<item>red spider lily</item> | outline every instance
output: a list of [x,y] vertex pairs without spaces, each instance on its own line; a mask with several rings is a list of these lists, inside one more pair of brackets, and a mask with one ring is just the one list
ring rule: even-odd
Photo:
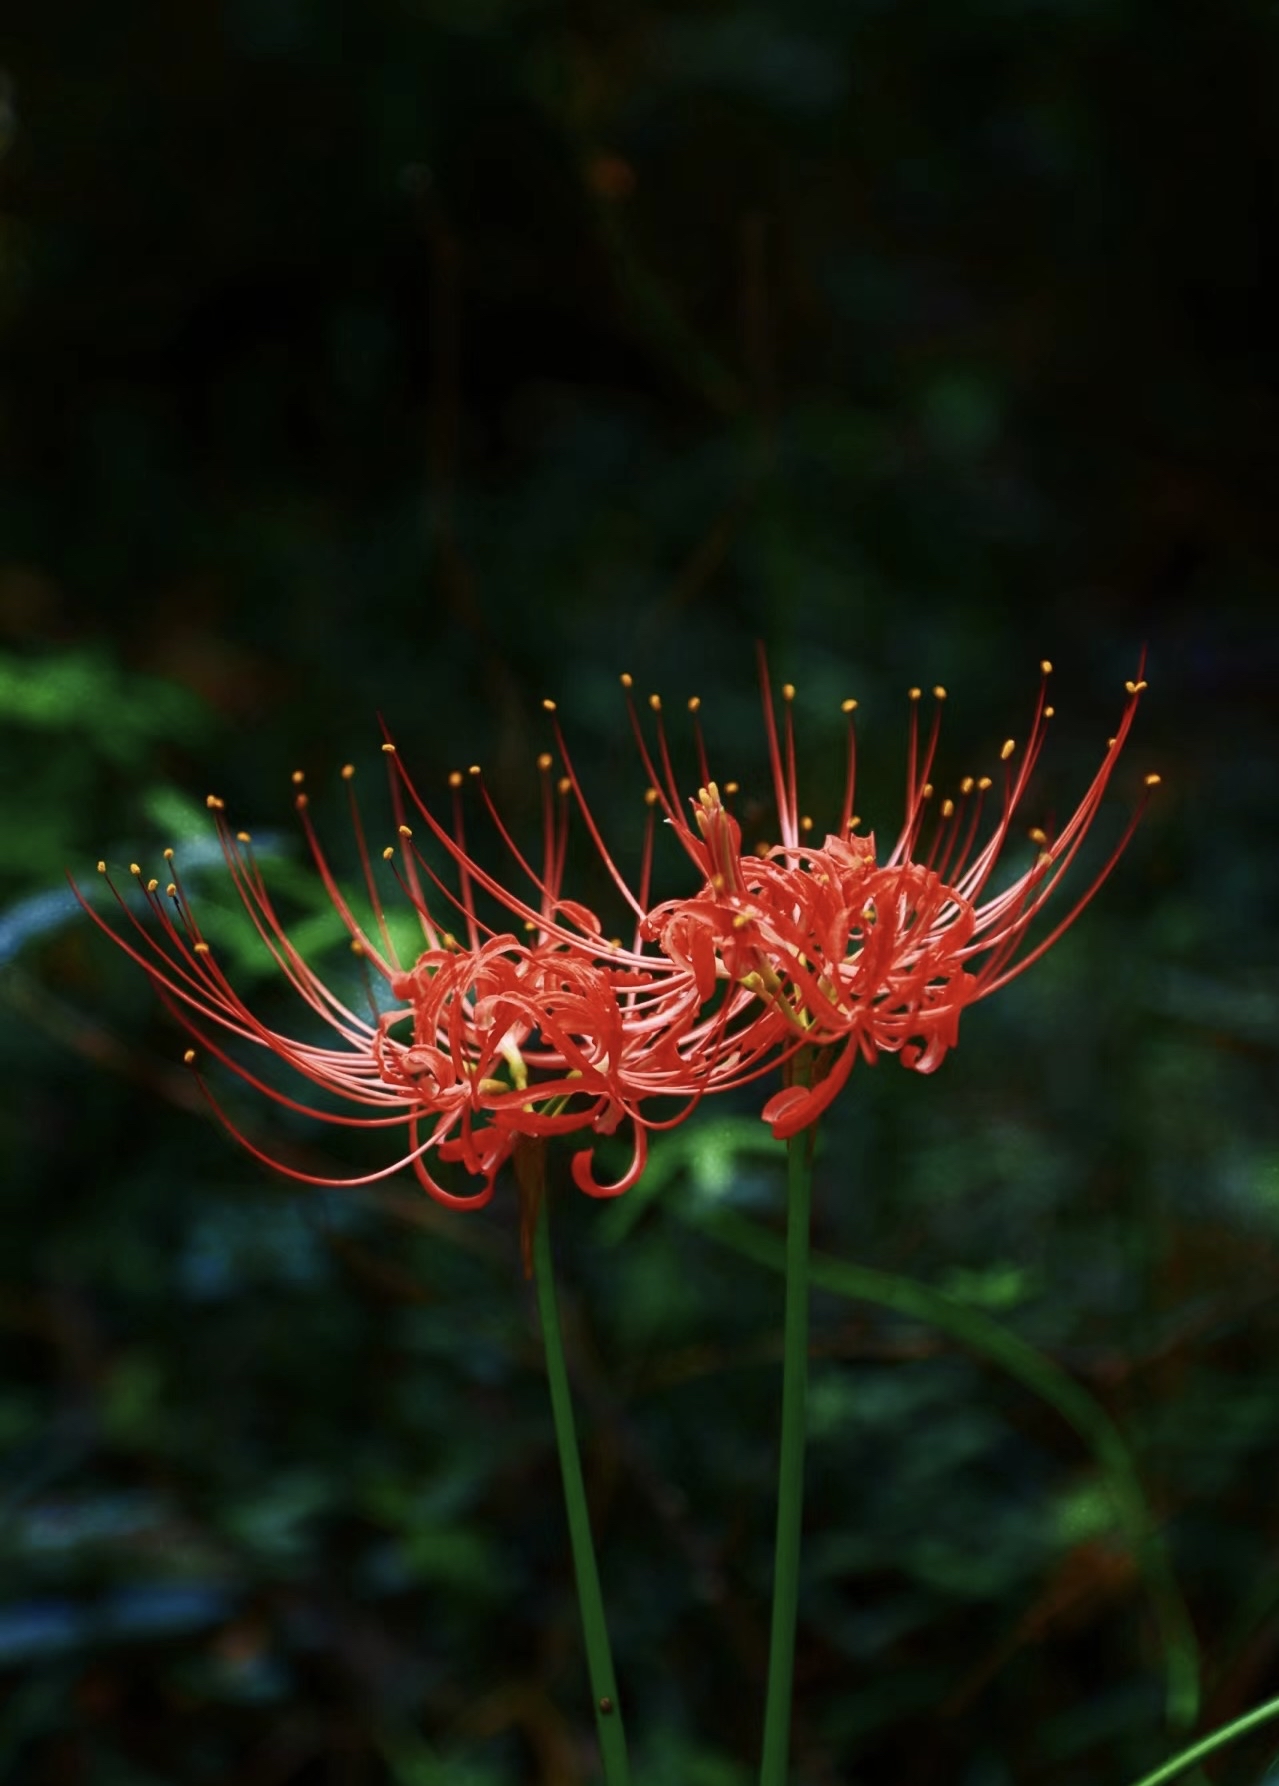
[[817,1052],[810,1084],[791,1083],[769,1100],[762,1113],[780,1139],[812,1124],[840,1091],[858,1054],[873,1062],[881,1051],[898,1053],[905,1066],[931,1073],[957,1040],[960,1015],[967,1005],[1004,985],[1048,950],[1095,895],[1121,855],[1145,807],[1141,802],[1104,864],[1046,935],[1031,938],[1032,927],[1079,850],[1127,739],[1145,681],[1131,680],[1117,731],[1077,809],[1055,835],[1033,828],[1033,862],[1000,891],[989,891],[1041,751],[1052,709],[1047,700],[1047,661],[1026,747],[1016,765],[1013,739],[1002,746],[1003,783],[993,828],[978,844],[991,778],[964,778],[954,797],[938,801],[931,779],[945,690],[938,687],[928,740],[921,751],[918,722],[920,690],[912,689],[906,815],[897,841],[880,861],[873,834],[859,836],[853,810],[856,757],[852,702],[848,702],[848,768],[839,828],[818,845],[805,841],[812,822],[800,816],[789,684],[781,738],[761,653],[765,721],[782,842],[748,857],[742,853],[740,830],[710,773],[699,729],[697,743],[703,785],[692,803],[693,825],[686,818],[659,716],[656,763],[631,706],[636,738],[666,815],[704,879],[698,895],[658,906],[644,926],[668,957],[691,972],[704,999],[717,978],[751,989],[782,1016],[792,1036]]
[[[530,891],[527,900],[490,874],[468,853],[457,792],[451,826],[443,825],[414,788],[390,742],[386,744],[401,849],[382,852],[421,926],[423,948],[406,967],[396,950],[352,787],[350,806],[372,925],[359,922],[320,845],[304,792],[295,798],[315,867],[365,969],[370,1014],[354,1012],[304,958],[278,914],[246,833],[232,831],[218,798],[208,800],[232,882],[268,952],[302,1001],[337,1039],[324,1044],[287,1035],[258,1020],[224,973],[167,851],[170,879],[164,889],[132,865],[154,922],[144,923],[117,892],[122,931],[81,902],[92,918],[146,971],[167,1005],[209,1053],[271,1099],[326,1123],[403,1131],[402,1151],[390,1164],[362,1175],[333,1180],[275,1162],[240,1131],[199,1081],[221,1121],[254,1156],[286,1175],[314,1184],[363,1184],[411,1167],[427,1193],[448,1206],[478,1207],[489,1201],[497,1172],[525,1139],[579,1131],[608,1135],[629,1119],[635,1132],[632,1163],[615,1184],[596,1183],[589,1146],[573,1157],[574,1182],[591,1195],[610,1196],[630,1188],[644,1168],[648,1131],[678,1123],[707,1091],[741,1083],[766,1070],[788,1037],[785,1019],[741,985],[708,1004],[692,971],[670,957],[606,940],[592,911],[559,895],[567,849],[569,777],[552,790],[550,755],[543,756],[543,863],[536,871],[518,850],[475,771],[485,804]],[[263,1081],[216,1039],[219,1032],[265,1049],[345,1107],[337,1112],[313,1107]],[[456,891],[433,869],[404,820],[405,796],[455,866]],[[589,829],[639,926],[648,881],[653,825],[648,824],[639,895],[631,893],[605,848],[585,802],[580,802]],[[483,1181],[476,1194],[460,1196],[439,1185],[426,1163],[433,1152]],[[481,920],[475,889],[491,894],[503,918],[523,925],[524,941]],[[431,913],[426,883],[460,915],[468,939],[463,944]],[[657,1119],[648,1107],[654,1099],[683,1101],[676,1114]]]

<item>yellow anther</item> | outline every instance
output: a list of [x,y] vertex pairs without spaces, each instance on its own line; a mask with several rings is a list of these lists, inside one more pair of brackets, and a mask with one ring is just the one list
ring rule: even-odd
[[557,792],[562,795],[568,794],[572,788],[572,780],[567,776],[561,776],[557,782]]
[[348,781],[354,777],[355,773],[355,765],[348,763],[342,766],[341,773],[343,779]]
[[542,704],[544,711],[549,713],[553,713],[557,710],[555,701],[548,698],[544,698]]
[[188,1048],[183,1055],[183,1062],[188,1066],[194,1066],[197,1057],[194,1049]]
[[308,810],[309,802],[309,796],[305,793],[299,793],[295,799],[295,806],[297,810],[302,811]]
[[413,834],[410,828],[407,824],[402,823],[397,827],[399,835],[407,838],[411,838]]
[[165,849],[163,852],[163,856],[166,861],[172,861],[174,856],[174,851],[171,847]]
[[1138,681],[1128,680],[1125,685],[1126,691],[1130,694],[1136,694],[1146,689],[1148,685],[1147,681],[1143,679]]
[[468,772],[471,776],[478,777],[483,773],[480,764],[473,764],[468,766]]
[[644,797],[645,803],[650,807],[656,804],[659,799],[659,793],[656,788],[651,786],[645,790]]
[[382,850],[382,859],[388,861],[394,857],[394,847],[388,846]]
[[725,878],[722,873],[716,872],[710,879],[710,885],[713,890],[717,892],[722,892],[726,885]]
[[969,795],[973,790],[975,783],[974,778],[970,776],[965,776],[961,782],[960,787],[961,794],[965,796]]
[[733,918],[731,927],[735,930],[741,930],[750,924],[753,920],[753,915],[746,912],[739,912]]
[[761,857],[767,857],[771,847],[769,843],[765,840],[759,840],[755,846],[755,853]]
[[724,784],[724,792],[726,796],[731,796],[736,794],[739,790],[739,783],[735,781],[729,781]]
[[649,696],[649,706],[655,712],[660,712],[662,705],[661,698],[659,694],[654,693]]
[[948,798],[943,801],[941,809],[941,816],[943,820],[949,819],[953,816],[955,809],[955,804],[952,799]]
[[623,688],[629,690],[633,687],[633,678],[630,673],[622,673],[620,676],[620,683]]
[[862,821],[860,815],[851,815],[848,821],[848,828],[850,832],[856,830],[860,825]]
[[1112,749],[1116,742],[1116,738],[1112,736],[1106,740],[1107,748]]
[[452,933],[447,931],[442,934],[442,939],[443,945],[447,948],[453,949],[458,947],[456,936]]
[[202,940],[194,944],[194,952],[200,954],[210,954],[210,945],[205,941]]
[[216,795],[211,794],[206,797],[206,807],[211,810],[222,810],[224,807],[224,801]]
[[1039,827],[1032,827],[1028,832],[1028,836],[1031,841],[1037,845],[1042,846],[1046,845],[1047,841],[1046,833]]
[[141,875],[141,870],[139,865],[135,862],[129,864],[130,873],[136,877]]
[[394,743],[388,742],[384,742],[381,748],[384,754],[394,754],[396,750]]
[[460,771],[455,770],[450,772],[447,778],[448,786],[455,789],[460,787],[464,779]]
[[106,874],[107,870],[107,865],[105,860],[99,860],[97,864],[97,871],[102,874]]
[[689,698],[687,705],[689,713],[695,713],[700,709],[701,699],[698,695]]
[[848,698],[841,702],[841,711],[845,714],[850,714],[857,709],[858,703],[856,699],[852,698]]
[[247,844],[251,842],[251,835],[246,831],[240,831],[236,833],[236,840],[241,843]]
[[1043,659],[1040,664],[1041,672],[1045,675],[1051,674],[1053,667],[1051,660]]
[[364,945],[360,940],[352,938],[350,942],[350,949],[352,953],[358,957],[363,957],[365,953]]
[[291,779],[294,785],[301,785],[305,778],[303,770],[294,770],[291,775]]
[[158,881],[152,877],[147,883],[146,889],[149,894],[154,893],[158,887]]
[[925,783],[921,791],[921,798],[926,799],[931,798],[935,792],[933,783]]
[[1055,712],[1055,707],[1050,704],[1045,706],[1043,715],[1046,720],[1054,716]]
[[983,776],[977,780],[976,786],[979,792],[986,792],[992,785],[992,779],[988,776]]
[[911,687],[908,691],[908,698],[912,701],[917,701],[921,698],[922,692],[921,688],[917,687]]
[[553,760],[551,753],[547,752],[542,752],[537,758],[537,766],[539,770],[544,772],[549,770],[552,766]]
[[1015,741],[1010,738],[1005,741],[1001,749],[1000,754],[1001,760],[1006,761],[1011,757],[1015,749]]
[[178,892],[177,885],[171,881],[166,887],[166,894],[170,897],[176,897]]
[[791,683],[784,683],[781,691],[784,700],[788,702],[794,701],[795,693],[795,686]]
[[945,700],[947,696],[947,692],[943,685],[935,685],[932,691],[934,698],[940,701]]
[[806,834],[810,832],[813,828],[813,821],[811,816],[804,815],[800,821],[800,830]]
[[1152,787],[1160,785],[1162,778],[1160,774],[1152,772],[1147,774],[1144,778],[1144,785],[1148,787]]
[[523,921],[523,929],[527,932],[531,932],[537,929],[539,925],[533,920],[527,919]]

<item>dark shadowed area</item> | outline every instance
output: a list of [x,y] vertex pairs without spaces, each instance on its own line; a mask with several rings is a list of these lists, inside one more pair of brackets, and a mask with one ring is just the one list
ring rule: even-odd
[[[689,696],[753,840],[775,827],[754,649],[794,685],[802,796],[819,832],[839,819],[847,695],[858,703],[863,824],[889,840],[901,824],[910,684],[947,686],[938,795],[1024,735],[1047,654],[1056,713],[1025,825],[1067,817],[1103,753],[1144,649],[1150,690],[1074,879],[1082,893],[1155,770],[1163,784],[1123,861],[1075,928],[1022,979],[965,1014],[961,1043],[933,1077],[860,1064],[821,1130],[814,1242],[844,1265],[814,1295],[810,1458],[794,1721],[795,1786],[1122,1786],[1279,1683],[1279,954],[1274,905],[1279,553],[1279,15],[1269,0],[790,0],[549,4],[547,0],[234,0],[71,9],[7,0],[0,42],[0,1780],[44,1786],[587,1786],[598,1766],[545,1382],[513,1184],[469,1216],[433,1205],[408,1174],[350,1190],[274,1178],[221,1132],[182,1061],[184,1033],[66,891],[68,868],[99,905],[173,846],[230,974],[265,1022],[301,1034],[309,1019],[240,918],[204,802],[222,796],[315,966],[358,1001],[357,967],[300,839],[292,772],[343,875],[359,883],[340,768],[353,762],[374,854],[391,833],[379,715],[423,791],[448,814],[447,774],[477,762],[521,847],[539,851],[538,770],[552,696],[598,821],[628,874],[639,862],[645,787],[617,675],[663,695],[680,776],[696,792]],[[591,1504],[638,1786],[746,1786],[755,1777],[766,1657],[781,1340],[784,1153],[743,1091],[657,1137],[640,1186],[611,1204],[580,1197],[556,1148],[550,1194]],[[213,1063],[209,1087],[255,1146],[321,1178],[372,1172],[393,1146],[276,1108]],[[1279,1782],[1275,1724],[1208,1764],[1217,1786]],[[579,825],[567,884],[621,924]],[[658,891],[692,891],[679,850],[659,837]]]

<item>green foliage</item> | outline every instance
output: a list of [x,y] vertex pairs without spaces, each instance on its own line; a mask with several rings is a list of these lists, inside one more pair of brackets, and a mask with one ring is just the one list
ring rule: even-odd
[[26,728],[41,733],[79,736],[93,755],[114,766],[136,770],[144,764],[147,751],[158,741],[190,739],[201,728],[199,711],[187,692],[151,677],[125,676],[101,653],[75,652],[68,654],[49,654],[37,659],[0,655],[0,726]]
[[0,882],[9,892],[39,889],[61,874],[83,842],[85,817],[130,781],[133,801],[175,803],[179,797],[153,782],[158,755],[169,746],[192,744],[207,734],[207,719],[198,701],[186,690],[155,678],[123,672],[104,650],[0,654],[0,751],[13,770],[0,837]]

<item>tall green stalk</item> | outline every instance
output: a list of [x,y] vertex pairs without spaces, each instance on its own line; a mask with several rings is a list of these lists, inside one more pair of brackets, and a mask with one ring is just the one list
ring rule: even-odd
[[541,1196],[533,1232],[532,1260],[554,1423],[596,1723],[606,1786],[629,1786],[629,1763],[578,1449],[555,1290],[547,1213],[547,1197]]
[[1138,1781],[1135,1786],[1160,1786],[1184,1775],[1201,1760],[1229,1745],[1259,1726],[1279,1716],[1279,1698],[1273,1698],[1214,1732]]
[[761,1786],[785,1786],[788,1770],[802,1516],[808,1356],[809,1258],[812,1136],[806,1130],[788,1141],[788,1213],[786,1255],[783,1386],[778,1499],[770,1649],[761,1768]]

